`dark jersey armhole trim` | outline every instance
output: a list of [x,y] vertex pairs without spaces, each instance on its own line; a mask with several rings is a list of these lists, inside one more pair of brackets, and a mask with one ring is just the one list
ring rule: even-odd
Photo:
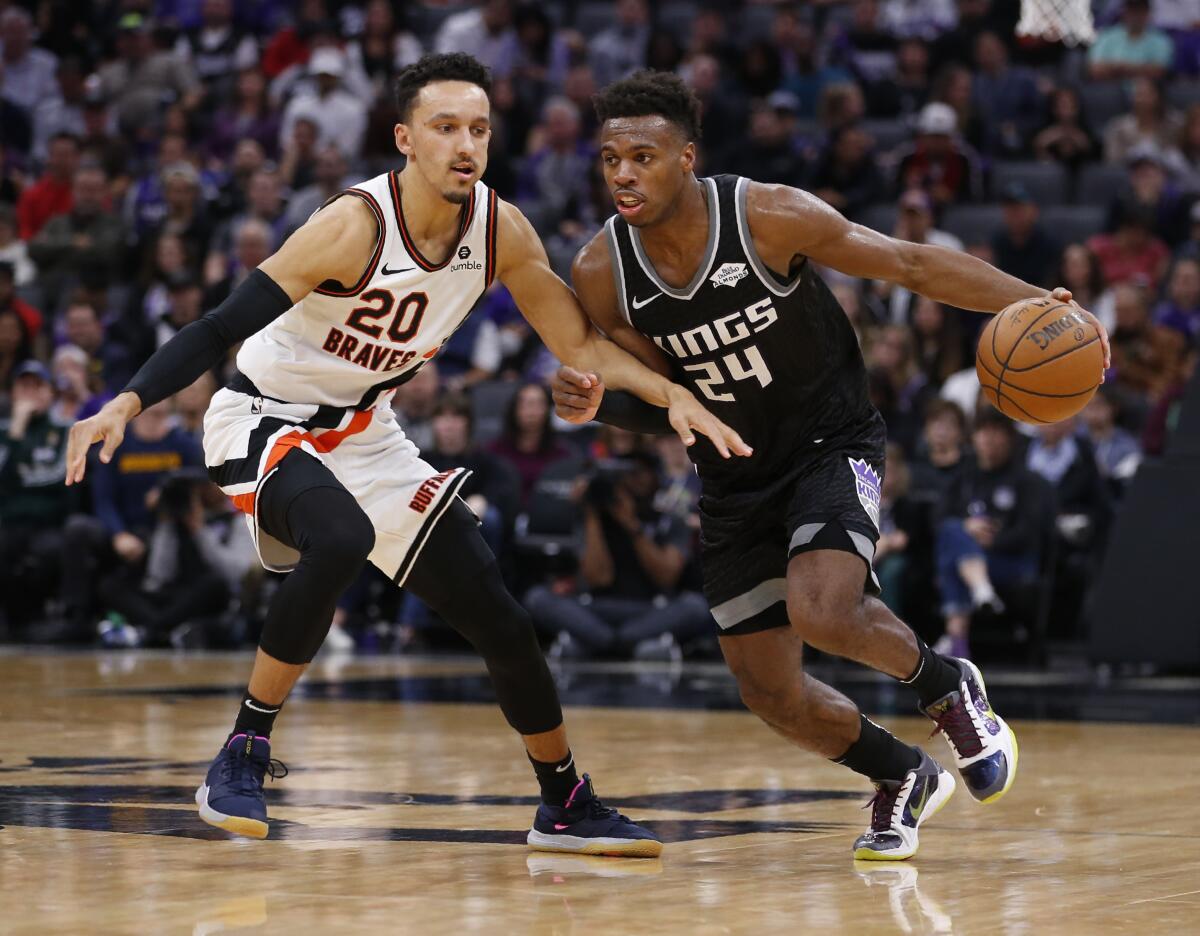
[[378,231],[376,245],[369,263],[358,281],[351,287],[346,287],[334,279],[326,280],[313,290],[322,295],[345,298],[353,296],[363,289],[373,276],[377,267],[383,251],[386,230],[383,213],[375,198],[364,190],[351,188],[346,190],[330,199],[321,206],[322,209],[344,195],[351,195],[359,198],[365,202],[375,215]]
[[625,274],[622,253],[620,247],[616,225],[616,216],[614,215],[609,218],[605,226],[612,258],[610,266],[613,274],[618,306],[623,318],[632,326],[631,316],[627,304],[625,289]]
[[407,251],[420,268],[427,272],[434,272],[445,268],[455,257],[461,243],[470,226],[476,207],[476,190],[472,188],[468,201],[460,213],[459,228],[455,243],[445,260],[438,264],[432,263],[420,253],[410,235],[405,220],[398,180],[400,171],[394,169],[389,176],[389,183],[394,212],[400,234]]
[[735,211],[739,238],[745,255],[750,262],[762,284],[776,296],[785,297],[794,292],[802,280],[806,260],[791,281],[786,283],[781,282],[778,276],[765,265],[757,252],[749,226],[747,198],[750,179],[742,177],[737,180],[735,191]]
[[496,262],[496,252],[498,221],[498,197],[494,189],[488,191],[487,220],[485,246],[485,288],[490,286],[495,276]]

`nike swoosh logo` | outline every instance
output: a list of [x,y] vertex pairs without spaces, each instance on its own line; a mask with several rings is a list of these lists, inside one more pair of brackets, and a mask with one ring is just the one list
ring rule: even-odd
[[641,308],[658,298],[662,296],[662,293],[658,293],[644,300],[640,300],[636,297],[633,298],[632,303],[632,307],[636,310]]
[[930,790],[930,784],[926,783],[923,787],[920,801],[915,807],[910,803],[909,809],[910,813],[915,821],[920,819],[929,798]]
[[560,773],[564,772],[572,766],[573,762],[573,755],[566,764],[555,768],[556,772]]
[[554,823],[554,827],[556,831],[560,831],[569,827],[568,824]]
[[263,713],[271,714],[279,712],[281,708],[263,708],[255,705],[249,700],[245,700],[244,704],[253,710]]
[[381,270],[382,275],[394,275],[410,271],[415,268],[393,269],[389,269],[385,262]]

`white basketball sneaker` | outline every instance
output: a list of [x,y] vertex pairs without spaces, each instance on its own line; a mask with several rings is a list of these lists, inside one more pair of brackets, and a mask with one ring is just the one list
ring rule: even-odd
[[955,787],[953,776],[923,751],[922,762],[900,781],[874,781],[876,794],[868,804],[872,807],[871,824],[867,831],[856,839],[854,846],[854,858],[859,860],[892,861],[907,859],[918,851],[918,827],[943,807],[953,794]]

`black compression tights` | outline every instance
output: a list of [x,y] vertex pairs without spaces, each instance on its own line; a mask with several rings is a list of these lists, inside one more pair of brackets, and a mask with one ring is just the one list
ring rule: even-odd
[[[404,585],[473,645],[485,661],[501,708],[510,725],[521,734],[538,734],[558,727],[563,719],[554,681],[538,646],[531,618],[505,588],[495,558],[479,532],[475,516],[456,498],[435,526]],[[295,452],[286,456],[275,476],[263,486],[258,513],[263,530],[302,553],[299,564],[283,581],[272,602],[259,644],[266,653],[288,664],[309,663],[326,637],[339,595],[354,581],[375,544],[372,524],[358,504],[325,466],[305,453]]]

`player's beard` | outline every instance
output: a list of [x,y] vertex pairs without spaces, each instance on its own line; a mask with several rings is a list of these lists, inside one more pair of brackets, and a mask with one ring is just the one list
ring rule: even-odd
[[447,201],[453,204],[461,205],[465,204],[469,201],[473,186],[464,191],[443,191],[443,198]]

